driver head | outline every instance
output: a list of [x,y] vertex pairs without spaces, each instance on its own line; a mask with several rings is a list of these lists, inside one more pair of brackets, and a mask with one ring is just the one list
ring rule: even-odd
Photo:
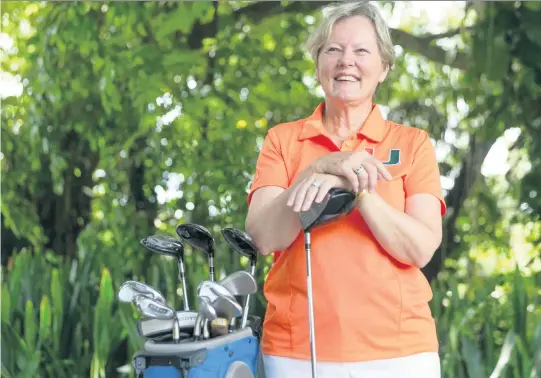
[[156,253],[174,257],[178,259],[182,259],[184,251],[184,246],[181,241],[170,236],[160,235],[153,235],[145,238],[140,241],[140,244],[149,250]]
[[308,231],[312,228],[340,218],[350,213],[356,205],[357,201],[357,197],[355,193],[344,189],[336,188],[331,188],[328,194],[321,203],[313,203],[310,209],[307,210],[300,213],[301,224],[304,231]]
[[257,260],[258,249],[257,248],[248,234],[240,230],[233,228],[222,228],[222,234],[227,243],[237,252],[242,255],[250,259],[251,265],[255,265]]
[[214,240],[212,236],[208,230],[204,227],[200,225],[191,223],[188,223],[177,226],[176,232],[180,238],[194,248],[201,250],[205,252],[210,255],[213,255],[214,251]]

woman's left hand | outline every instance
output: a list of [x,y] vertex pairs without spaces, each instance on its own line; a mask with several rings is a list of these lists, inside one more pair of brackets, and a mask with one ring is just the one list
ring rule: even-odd
[[292,207],[294,212],[306,211],[312,206],[313,201],[320,203],[328,193],[331,188],[341,188],[349,190],[353,190],[350,183],[345,177],[329,174],[317,173],[313,173],[298,183],[288,199],[287,206]]

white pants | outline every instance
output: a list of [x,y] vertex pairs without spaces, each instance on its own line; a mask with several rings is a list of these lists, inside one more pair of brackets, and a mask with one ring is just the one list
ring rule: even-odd
[[[405,357],[380,360],[347,363],[317,362],[318,378],[441,378],[440,363],[439,355],[436,353],[421,353]],[[268,355],[263,355],[263,361],[265,372],[265,378],[311,378],[311,361],[287,358]]]

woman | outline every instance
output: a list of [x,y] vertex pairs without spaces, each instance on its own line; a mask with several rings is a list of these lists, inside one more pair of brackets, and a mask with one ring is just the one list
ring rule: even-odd
[[446,210],[440,183],[440,176],[433,147],[425,131],[386,121],[372,101],[376,89],[385,79],[394,61],[394,52],[388,29],[376,8],[367,3],[347,3],[325,8],[322,21],[307,44],[316,65],[317,78],[325,92],[325,99],[308,118],[278,125],[269,130],[261,150],[248,200],[250,204],[245,226],[263,255],[280,252],[267,278],[264,291],[268,304],[265,320],[262,347],[267,378],[310,377],[309,331],[306,292],[306,262],[299,212],[322,200],[331,187],[342,187],[359,193],[359,206],[346,218],[312,230],[312,270],[318,372],[320,377],[393,377],[439,378],[440,370],[435,325],[428,304],[432,296],[431,289],[420,269],[429,262],[441,242],[442,218]]

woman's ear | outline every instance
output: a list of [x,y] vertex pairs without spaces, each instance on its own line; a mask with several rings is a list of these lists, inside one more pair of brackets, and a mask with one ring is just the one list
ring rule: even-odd
[[387,63],[383,63],[384,65],[384,69],[380,76],[378,81],[380,84],[384,82],[389,72],[390,68],[388,64]]

